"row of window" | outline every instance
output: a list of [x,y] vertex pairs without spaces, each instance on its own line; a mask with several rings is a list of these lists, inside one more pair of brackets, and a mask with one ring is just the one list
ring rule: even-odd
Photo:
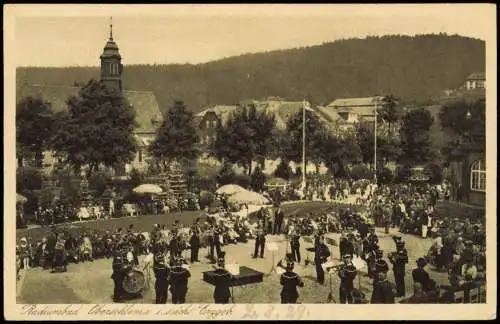
[[201,136],[200,139],[200,144],[204,145],[206,144],[210,144],[214,139],[214,138],[207,135],[208,136]]
[[111,75],[118,75],[119,73],[119,64],[117,63],[108,63],[110,64],[106,64],[102,65],[102,73],[107,72]]

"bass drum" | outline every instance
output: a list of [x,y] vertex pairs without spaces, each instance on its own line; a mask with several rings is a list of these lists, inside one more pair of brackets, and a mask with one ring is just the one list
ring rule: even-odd
[[143,272],[139,270],[136,269],[132,269],[128,274],[123,282],[123,288],[126,293],[131,294],[136,294],[140,293],[144,290],[145,286],[145,277]]

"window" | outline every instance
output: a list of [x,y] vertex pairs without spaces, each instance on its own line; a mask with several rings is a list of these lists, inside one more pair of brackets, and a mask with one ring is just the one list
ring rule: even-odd
[[142,150],[139,150],[138,153],[138,162],[141,163],[143,159],[142,152]]
[[480,160],[477,160],[472,163],[471,170],[471,190],[485,192],[486,186],[486,173],[484,161]]

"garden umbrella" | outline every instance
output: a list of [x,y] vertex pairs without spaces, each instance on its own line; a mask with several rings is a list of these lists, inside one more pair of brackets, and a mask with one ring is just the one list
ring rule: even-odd
[[20,203],[23,204],[27,202],[27,198],[21,195],[16,193],[16,203]]
[[262,195],[251,191],[246,190],[244,191],[238,192],[230,196],[228,200],[233,203],[239,204],[258,205],[264,205],[269,203],[269,199],[268,199]]
[[226,184],[228,185],[224,185],[217,189],[216,192],[218,194],[233,195],[237,193],[246,191],[247,190],[238,185],[232,184]]
[[284,187],[288,185],[289,184],[287,180],[277,177],[276,178],[272,178],[268,180],[265,182],[265,186],[270,187]]
[[160,186],[152,184],[143,184],[133,189],[133,192],[140,194],[158,194],[164,191],[162,189]]

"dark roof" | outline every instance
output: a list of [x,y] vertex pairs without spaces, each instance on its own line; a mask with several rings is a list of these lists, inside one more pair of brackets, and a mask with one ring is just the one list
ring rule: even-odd
[[101,60],[103,58],[114,58],[121,59],[121,55],[119,54],[119,50],[117,45],[113,39],[114,38],[110,37],[105,46],[103,52],[101,56]]
[[471,74],[465,79],[468,80],[480,80],[485,81],[485,73],[483,72],[476,72]]
[[[136,121],[138,125],[137,130],[142,132],[153,131],[159,126],[163,120],[163,116],[160,110],[155,96],[153,92],[145,91],[130,91],[126,90],[123,94],[128,102],[134,109],[136,113]],[[20,88],[17,97],[18,102],[23,97],[31,96],[35,97],[39,96],[50,103],[54,112],[58,112],[66,110],[66,102],[69,97],[77,95],[81,87],[76,87],[53,85],[47,85],[33,84],[31,85],[25,85]],[[155,127],[152,122],[154,119],[158,122]]]

